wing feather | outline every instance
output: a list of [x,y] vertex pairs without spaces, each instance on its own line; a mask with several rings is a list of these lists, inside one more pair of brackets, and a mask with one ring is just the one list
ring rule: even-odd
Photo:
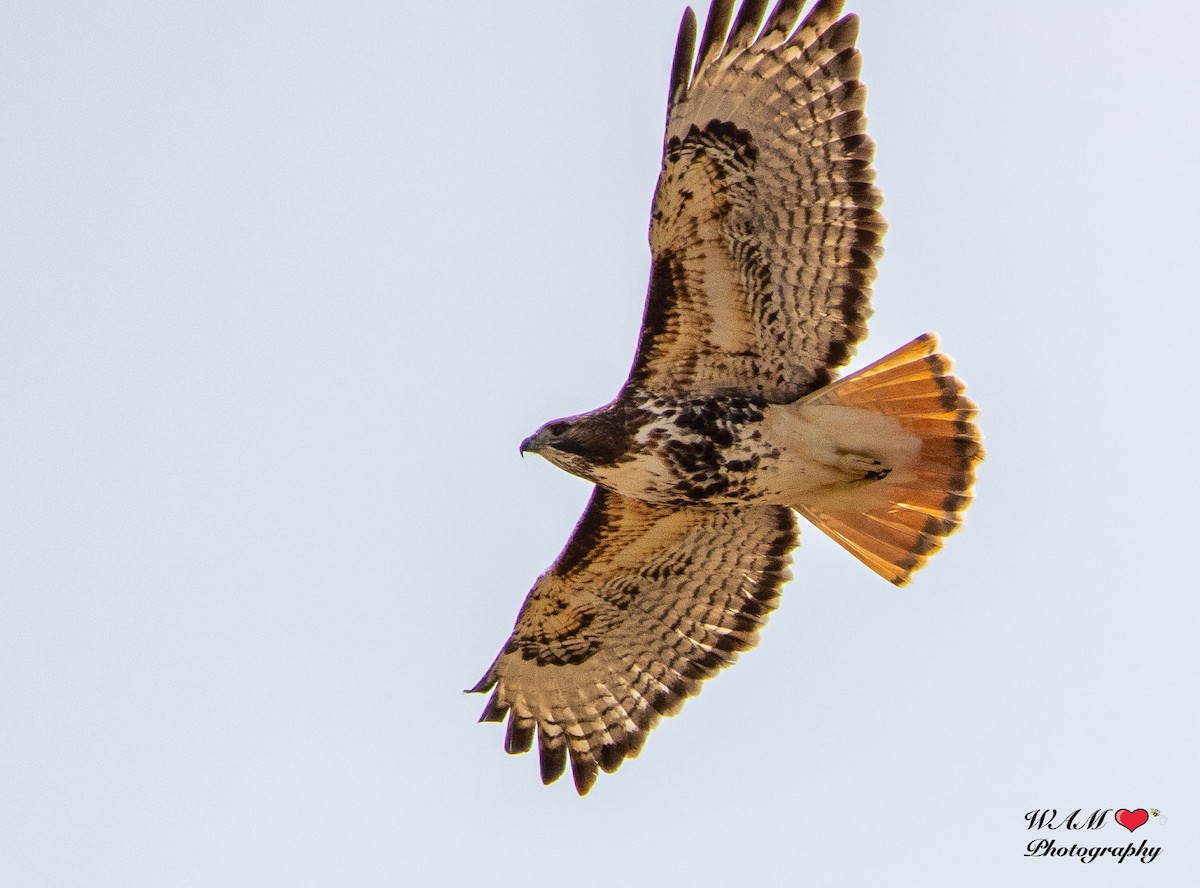
[[686,7],[681,22],[673,58],[668,99],[668,106],[673,105],[685,92],[689,83],[695,49],[696,31],[696,17],[691,7]]
[[710,6],[696,60],[693,78],[698,77],[705,67],[715,62],[721,51],[727,38],[733,7],[733,0],[711,0]]
[[522,608],[510,639],[473,692],[493,691],[481,720],[498,721],[508,714],[505,749],[512,753],[530,750],[536,731],[542,780],[548,784],[562,774],[569,759],[577,791],[586,794],[601,769],[609,773],[640,750],[648,732],[661,716],[675,713],[704,680],[758,642],[758,632],[776,606],[797,537],[793,515],[786,507],[738,506],[714,508],[653,506],[598,487],[563,553],[534,586]]
[[841,0],[820,0],[797,26],[802,2],[780,0],[763,23],[766,0],[745,0],[734,19],[732,0],[713,0],[689,80],[686,73],[695,30],[694,19],[685,15],[673,63],[663,165],[654,197],[650,234],[652,269],[641,336],[627,387],[658,392],[701,394],[724,392],[756,395],[774,402],[788,402],[828,383],[865,334],[872,282],[886,224],[878,209],[883,199],[874,185],[874,145],[866,133],[865,88],[859,81],[858,18],[841,16]]
[[763,27],[762,39],[768,41],[768,45],[776,46],[781,39],[792,32],[804,4],[804,0],[779,0]]
[[726,47],[726,53],[738,54],[747,48],[753,41],[762,23],[762,19],[767,5],[767,0],[743,0],[733,25]]

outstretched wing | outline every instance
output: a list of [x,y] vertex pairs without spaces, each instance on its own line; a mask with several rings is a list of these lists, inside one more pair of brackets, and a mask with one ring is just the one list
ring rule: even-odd
[[858,80],[857,17],[840,18],[842,0],[820,0],[797,27],[803,0],[780,0],[764,23],[765,0],[745,0],[731,28],[733,0],[713,0],[693,68],[695,17],[688,8],[680,30],[671,77],[663,166],[654,197],[650,233],[652,271],[638,350],[627,386],[656,392],[753,394],[774,402],[788,402],[828,383],[865,333],[871,285],[886,223],[877,210],[883,199],[873,184],[873,144],[865,132],[865,88]]
[[508,715],[505,749],[512,754],[528,751],[537,732],[542,782],[551,783],[562,774],[569,756],[577,792],[587,793],[600,770],[614,771],[625,757],[636,755],[659,716],[674,714],[687,697],[698,692],[700,682],[756,644],[758,631],[776,605],[798,535],[791,510],[776,506],[668,507],[647,504],[598,487],[564,551],[528,594],[509,641],[473,692],[494,690],[480,721],[501,721]]

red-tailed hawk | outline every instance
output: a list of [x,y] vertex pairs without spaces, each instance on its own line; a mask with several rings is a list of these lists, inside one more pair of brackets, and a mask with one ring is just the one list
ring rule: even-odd
[[530,750],[536,733],[543,782],[557,780],[569,760],[578,793],[637,753],[659,716],[674,714],[703,681],[756,643],[759,630],[778,603],[797,538],[797,511],[887,580],[902,586],[961,523],[981,450],[972,405],[929,334],[837,383],[834,370],[849,359],[866,330],[871,285],[885,227],[871,164],[875,146],[866,134],[856,16],[841,17],[841,0],[821,0],[797,26],[804,0],[779,0],[764,22],[767,0],[746,0],[733,20],[733,0],[714,0],[696,53],[696,17],[684,12],[671,73],[663,164],[653,201],[650,237],[652,268],[640,339],[630,376],[610,405],[546,424],[520,447],[597,484],[591,500],[562,553],[528,593],[511,637],[473,692],[493,691],[481,721],[508,721],[505,748],[510,754]]

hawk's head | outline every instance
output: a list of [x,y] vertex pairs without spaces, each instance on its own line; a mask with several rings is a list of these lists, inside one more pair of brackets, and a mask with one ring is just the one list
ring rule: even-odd
[[537,453],[561,468],[586,479],[596,481],[592,468],[612,465],[626,454],[635,434],[630,431],[627,412],[610,406],[595,411],[546,423],[534,434],[520,444],[520,453]]

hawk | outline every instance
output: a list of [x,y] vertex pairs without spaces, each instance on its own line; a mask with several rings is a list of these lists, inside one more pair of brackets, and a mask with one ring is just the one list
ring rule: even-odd
[[734,18],[732,0],[713,0],[697,50],[694,12],[683,15],[671,70],[663,161],[653,200],[649,237],[652,263],[640,337],[630,375],[612,403],[591,412],[549,422],[520,445],[596,486],[564,550],[528,593],[508,642],[472,692],[492,692],[480,721],[507,721],[506,751],[528,752],[536,737],[543,783],[555,781],[570,763],[577,792],[587,794],[601,769],[609,773],[638,752],[659,717],[674,714],[705,680],[754,645],[788,578],[799,513],[886,580],[903,586],[961,523],[982,451],[972,405],[933,335],[926,334],[857,373],[834,380],[866,332],[870,292],[886,226],[872,166],[874,146],[867,134],[855,15],[841,16],[841,0],[819,0],[800,22],[803,0],[779,0],[764,20],[767,0],[745,0]]

